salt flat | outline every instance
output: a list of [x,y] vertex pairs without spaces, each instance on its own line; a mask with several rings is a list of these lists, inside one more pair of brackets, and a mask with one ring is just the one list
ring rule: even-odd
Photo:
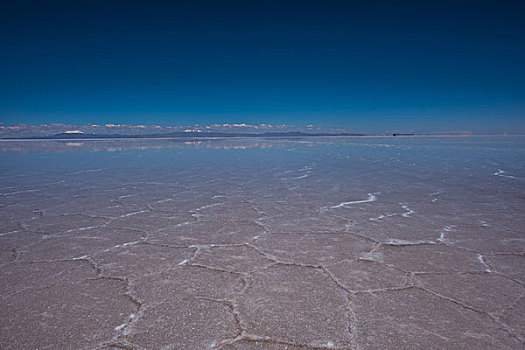
[[315,138],[288,139],[25,141],[0,141],[0,349],[524,349],[525,341],[525,137],[359,137]]

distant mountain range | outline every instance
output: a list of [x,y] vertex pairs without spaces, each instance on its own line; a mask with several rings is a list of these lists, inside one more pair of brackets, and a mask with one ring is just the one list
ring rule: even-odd
[[365,134],[351,133],[315,133],[293,132],[276,132],[254,133],[236,133],[214,132],[179,132],[156,134],[127,135],[125,134],[99,134],[77,133],[69,133],[65,132],[52,135],[24,137],[7,137],[3,139],[111,139],[134,138],[146,139],[151,138],[225,138],[242,137],[246,138],[261,137],[310,137],[314,136],[318,137],[337,136],[366,136]]

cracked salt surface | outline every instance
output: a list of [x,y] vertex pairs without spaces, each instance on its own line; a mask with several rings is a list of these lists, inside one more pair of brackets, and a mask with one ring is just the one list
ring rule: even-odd
[[[318,138],[309,140],[266,141],[260,151],[256,140],[215,140],[204,143],[213,150],[202,149],[203,143],[175,143],[156,140],[86,141],[73,149],[98,150],[98,157],[87,165],[81,154],[65,163],[67,144],[51,141],[1,145],[26,150],[17,156],[21,161],[5,167],[0,174],[0,303],[0,349],[52,348],[121,349],[431,349],[523,349],[525,342],[523,309],[525,294],[525,223],[522,181],[499,181],[486,174],[485,165],[512,170],[512,176],[501,170],[492,175],[515,179],[523,179],[525,152],[525,139],[425,138],[395,139],[393,147],[380,147],[382,138]],[[492,152],[480,155],[479,144],[490,145]],[[21,164],[40,164],[45,155],[47,165],[17,167]],[[227,151],[242,146],[243,153]],[[42,149],[59,153],[41,153]]]
[[504,177],[506,178],[517,179],[517,177],[509,175],[506,175],[507,172],[503,170],[499,169],[497,169],[499,170],[492,175]]
[[377,196],[374,194],[370,194],[369,192],[368,197],[369,198],[362,200],[358,200],[354,201],[342,202],[340,204],[329,207],[332,209],[335,209],[345,207],[352,204],[357,204],[364,203],[373,202],[377,200]]
[[449,241],[448,237],[447,237],[450,232],[453,231],[455,226],[453,225],[446,225],[439,231],[440,235],[438,239],[437,237],[437,241],[444,243],[448,242]]

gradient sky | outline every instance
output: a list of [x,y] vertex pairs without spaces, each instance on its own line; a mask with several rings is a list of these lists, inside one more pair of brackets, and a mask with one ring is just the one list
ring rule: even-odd
[[64,1],[2,1],[0,8],[0,120],[6,124],[23,123],[35,124],[59,122],[75,124],[106,123],[181,125],[239,122],[254,123],[314,124],[370,131],[397,130],[401,131],[470,130],[478,133],[525,132],[525,3],[521,1],[318,1],[167,1]]

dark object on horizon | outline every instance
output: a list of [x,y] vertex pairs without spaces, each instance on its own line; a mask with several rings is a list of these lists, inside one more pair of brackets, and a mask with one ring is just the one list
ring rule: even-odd
[[392,137],[393,136],[413,136],[416,134],[410,133],[393,133]]

